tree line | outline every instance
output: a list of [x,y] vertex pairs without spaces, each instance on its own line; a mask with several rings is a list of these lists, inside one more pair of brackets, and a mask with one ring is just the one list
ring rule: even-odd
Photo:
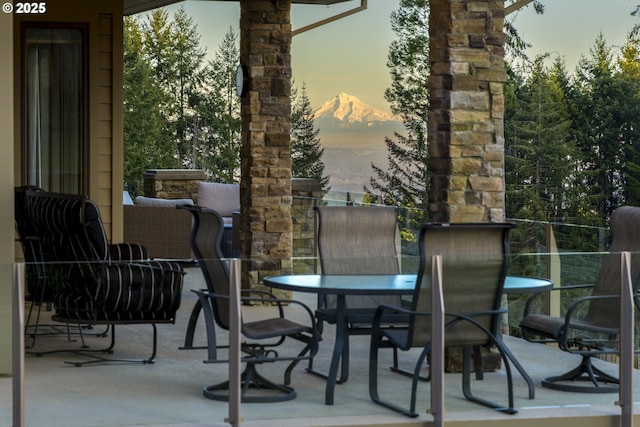
[[[597,37],[588,55],[582,57],[573,73],[568,71],[563,57],[550,54],[529,58],[525,55],[526,42],[520,38],[513,23],[505,22],[508,80],[505,86],[505,111],[504,126],[505,148],[506,216],[510,218],[600,226],[606,226],[612,211],[623,204],[640,206],[640,143],[638,133],[640,126],[640,40],[637,29],[631,29],[623,47],[608,46],[602,33]],[[428,104],[428,0],[400,0],[399,9],[391,15],[391,25],[398,38],[390,46],[387,63],[392,77],[392,85],[385,93],[393,113],[401,115],[406,131],[387,138],[388,160],[386,167],[372,164],[373,176],[364,191],[382,193],[387,203],[426,210],[428,189],[428,153],[426,139]],[[544,9],[538,1],[532,4],[540,14]]]
[[[238,182],[240,178],[240,156],[241,134],[240,100],[236,93],[236,69],[239,63],[238,35],[230,27],[211,59],[206,61],[206,50],[201,44],[197,27],[182,7],[171,16],[166,9],[161,8],[141,17],[125,17],[124,25],[124,187],[134,195],[140,194],[143,175],[149,169],[187,168],[204,170],[211,181],[230,183]],[[313,112],[304,85],[299,89],[294,87],[292,97],[292,117],[291,140],[294,176],[317,178],[328,189],[328,177],[324,175],[323,148],[313,122]]]
[[[508,80],[505,85],[505,154],[506,216],[510,218],[605,226],[612,211],[620,205],[640,205],[640,142],[638,137],[640,84],[640,38],[632,28],[623,47],[609,46],[602,34],[597,37],[588,55],[584,55],[573,72],[569,72],[562,57],[551,53],[528,59],[525,54],[526,42],[519,37],[515,26],[509,22],[505,24]],[[213,59],[208,61],[195,26],[182,7],[170,17],[166,9],[159,9],[139,19],[128,17],[124,21],[125,151],[125,182],[133,188],[148,168],[199,168],[205,170],[212,181],[238,182],[240,173],[240,104],[235,92],[235,70],[239,62],[237,35],[230,29],[218,47]],[[400,0],[399,7],[391,16],[391,27],[398,37],[390,44],[387,63],[393,83],[384,93],[392,112],[402,117],[406,131],[387,136],[388,161],[386,165],[372,165],[372,178],[364,186],[365,192],[382,195],[386,204],[409,207],[423,213],[411,221],[422,222],[426,211],[429,180],[427,138],[429,47],[428,28],[429,4],[427,0]],[[293,89],[291,143],[294,176],[316,177],[328,188],[328,177],[324,175],[320,130],[315,128],[312,109],[304,85]],[[532,4],[542,13],[542,5],[537,1]]]

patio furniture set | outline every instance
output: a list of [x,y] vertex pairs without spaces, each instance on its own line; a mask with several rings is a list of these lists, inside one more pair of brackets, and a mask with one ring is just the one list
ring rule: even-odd
[[[292,369],[301,361],[307,361],[307,372],[326,377],[325,404],[333,404],[336,385],[349,380],[349,336],[366,334],[371,336],[369,391],[372,401],[411,417],[417,416],[417,383],[431,379],[422,373],[428,364],[431,347],[431,256],[443,256],[442,278],[445,319],[444,346],[463,348],[462,391],[467,399],[512,415],[517,412],[514,405],[511,366],[526,380],[531,400],[536,395],[533,381],[501,339],[500,320],[506,309],[501,306],[503,292],[532,292],[531,301],[549,291],[560,291],[549,280],[507,276],[510,224],[424,224],[419,235],[420,258],[417,274],[400,274],[396,237],[397,229],[395,210],[389,207],[320,207],[315,207],[318,219],[317,241],[322,274],[266,277],[265,287],[319,294],[315,310],[296,300],[278,298],[269,291],[241,289],[241,301],[247,304],[268,304],[275,310],[272,317],[250,321],[241,320],[242,348],[245,369],[241,377],[243,402],[272,402],[294,399],[296,391],[290,386]],[[53,194],[30,188],[16,189],[16,223],[30,271],[30,283],[56,287],[52,297],[56,310],[53,320],[74,325],[151,323],[154,336],[152,355],[141,362],[153,363],[157,339],[155,324],[174,322],[182,290],[183,269],[178,262],[149,260],[145,247],[135,244],[108,245],[97,206],[84,196]],[[557,389],[584,392],[616,392],[618,380],[593,368],[591,357],[613,351],[620,330],[616,306],[621,277],[619,258],[620,251],[640,252],[640,208],[621,207],[611,217],[612,244],[593,287],[593,295],[579,299],[562,318],[529,312],[533,304],[528,301],[521,327],[526,340],[559,343],[560,349],[581,355],[582,363],[569,374],[545,379],[541,385]],[[187,203],[174,210],[191,215],[190,248],[202,271],[207,288],[193,291],[199,296],[188,325],[185,348],[192,348],[193,334],[201,312],[204,316],[208,353],[206,363],[229,363],[228,357],[220,357],[217,333],[230,327],[230,295],[229,262],[221,249],[226,222],[217,210]],[[483,378],[479,347],[492,347],[498,350],[506,372],[506,402],[498,403],[471,392],[471,371]],[[391,348],[395,357],[392,370],[411,377],[411,398],[407,407],[385,399],[378,382],[378,353],[383,348]],[[320,373],[313,365],[325,324],[336,325],[336,336],[328,374]],[[282,385],[258,374],[257,365],[278,361],[289,362]],[[422,348],[411,372],[404,372],[398,366],[399,354],[413,348]],[[228,401],[229,381],[204,387],[204,397]],[[287,318],[285,306],[298,305],[309,319],[297,322]],[[632,275],[634,286],[640,277],[640,262],[633,262]],[[286,340],[300,344],[290,355],[282,345]],[[579,305],[590,303],[579,319],[574,316]],[[589,387],[575,387],[575,381],[588,381]],[[115,338],[112,328],[112,343],[105,351],[112,350]],[[96,361],[113,360],[96,355]]]

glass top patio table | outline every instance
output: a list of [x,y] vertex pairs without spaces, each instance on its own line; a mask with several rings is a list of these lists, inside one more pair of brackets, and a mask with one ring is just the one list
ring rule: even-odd
[[[311,275],[286,275],[265,277],[264,282],[265,286],[284,290],[337,295],[336,320],[336,337],[327,382],[325,394],[325,403],[330,406],[334,401],[334,392],[337,381],[338,368],[345,343],[346,332],[346,295],[378,295],[411,294],[415,288],[417,274],[383,275],[333,275],[313,274]],[[553,285],[550,280],[529,277],[507,276],[505,280],[504,289],[505,293],[522,293],[550,289]],[[510,358],[530,384],[531,381],[517,361],[510,354]]]

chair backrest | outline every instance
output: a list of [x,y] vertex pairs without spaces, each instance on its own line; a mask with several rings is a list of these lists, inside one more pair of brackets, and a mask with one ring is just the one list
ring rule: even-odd
[[[22,244],[26,243],[25,239],[36,236],[37,231],[30,220],[27,215],[25,203],[26,195],[27,191],[44,191],[37,186],[21,186],[14,189],[14,218],[17,232]],[[29,254],[25,252],[25,256],[28,263],[34,261],[29,258]]]
[[[194,218],[190,240],[192,250],[200,266],[209,292],[226,297],[230,296],[229,281],[229,270],[227,261],[222,258],[221,243],[224,230],[224,223],[220,214],[212,209],[195,206],[183,205],[179,207],[191,212]],[[228,298],[211,298],[211,302],[215,321],[222,329],[229,329],[230,306]]]
[[[507,223],[482,223],[436,224],[430,223],[423,226],[420,236],[421,263],[413,299],[413,310],[431,313],[431,293],[432,255],[442,255],[443,297],[446,313],[466,314],[499,309],[508,262],[508,234],[514,225]],[[467,322],[460,322],[445,330],[445,345],[452,347],[472,345],[484,345],[490,342],[487,334],[477,327],[473,327]],[[410,336],[412,340],[412,346],[422,346],[431,339],[431,318],[427,316],[416,316],[410,323]],[[499,332],[500,315],[490,315],[474,316],[474,319],[493,334]],[[454,319],[446,317],[445,324]]]
[[101,261],[109,259],[109,247],[99,210],[96,204],[83,195],[44,192],[27,190],[25,197],[25,214],[40,239],[43,255],[45,261]]
[[[396,248],[396,215],[394,207],[378,206],[315,206],[318,216],[318,231],[317,240],[322,274],[399,274],[398,256]],[[374,308],[383,303],[398,304],[399,296],[347,296],[347,304],[348,308]],[[324,299],[327,307],[335,307],[335,296],[328,296]]]
[[[612,241],[608,253],[603,260],[596,279],[592,295],[619,295],[621,279],[621,265],[620,252],[626,251],[631,252],[631,275],[634,291],[638,291],[638,284],[640,280],[640,207],[623,206],[617,209],[612,213],[610,223],[611,237]],[[618,329],[619,325],[619,300],[613,299],[595,299],[590,302],[584,321],[598,327]]]

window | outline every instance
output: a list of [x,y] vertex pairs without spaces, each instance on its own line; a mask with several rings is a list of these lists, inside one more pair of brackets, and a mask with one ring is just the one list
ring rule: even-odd
[[38,186],[49,191],[80,194],[85,188],[85,174],[86,170],[85,153],[86,118],[85,31],[81,28],[59,28],[27,27],[24,32],[23,57],[23,117],[22,121],[23,147],[23,180],[26,184]]

